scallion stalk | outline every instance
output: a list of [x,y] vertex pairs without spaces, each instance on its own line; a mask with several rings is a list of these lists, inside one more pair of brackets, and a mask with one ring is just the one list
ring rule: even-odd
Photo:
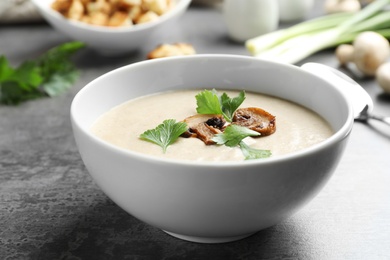
[[390,29],[390,13],[387,11],[383,11],[386,6],[390,4],[390,0],[376,0],[358,12],[352,15],[343,17],[343,16],[328,15],[320,18],[321,19],[304,22],[286,29],[277,31],[251,39],[246,42],[247,49],[256,57],[264,59],[270,59],[281,62],[293,64],[319,51],[336,46],[342,42],[353,41],[354,37],[360,32],[367,31],[379,31],[388,39],[389,35],[386,29]]
[[[334,44],[335,45],[331,46],[329,47],[334,47],[339,45],[342,44],[347,44],[352,42],[360,32],[353,32],[355,33],[351,33],[343,35],[340,37],[338,39]],[[390,39],[390,28],[386,29],[384,29],[376,30],[375,32],[381,35],[385,38]]]
[[376,30],[390,28],[390,11],[383,11],[374,16],[367,19],[357,24],[351,28],[350,28],[349,32],[360,32],[372,30]]
[[250,39],[245,43],[248,50],[254,55],[260,52],[271,48],[287,40],[297,36],[327,29],[332,28],[341,23],[352,16],[352,13],[342,12],[344,13],[337,13],[319,17],[294,25],[286,29],[282,29],[266,34]]

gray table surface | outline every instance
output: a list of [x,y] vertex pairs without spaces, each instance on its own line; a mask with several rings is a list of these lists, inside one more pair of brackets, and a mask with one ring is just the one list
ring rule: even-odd
[[[356,122],[346,152],[332,178],[322,192],[300,212],[283,222],[243,240],[222,244],[199,244],[179,240],[130,216],[108,199],[94,183],[81,161],[72,134],[69,117],[69,110],[72,99],[84,85],[98,76],[118,67],[145,59],[146,53],[160,43],[182,41],[193,44],[199,53],[221,53],[249,55],[243,45],[234,43],[228,40],[219,8],[208,8],[192,6],[184,16],[168,30],[156,34],[135,53],[114,58],[100,56],[88,48],[75,55],[75,61],[81,72],[81,77],[70,91],[59,97],[36,100],[16,106],[0,106],[0,259],[390,259],[390,128],[377,123],[364,124]],[[0,54],[6,55],[12,64],[16,65],[24,60],[34,58],[44,51],[69,39],[46,24],[0,25]],[[376,114],[390,115],[390,97],[385,95],[373,79],[366,79],[353,76],[373,96]],[[299,64],[307,62],[319,62],[337,68],[338,64],[331,49],[312,56]],[[311,16],[321,15],[321,1],[317,1]]]

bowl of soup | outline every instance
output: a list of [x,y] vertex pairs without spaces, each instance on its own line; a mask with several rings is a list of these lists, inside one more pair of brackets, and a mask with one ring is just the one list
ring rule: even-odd
[[31,0],[45,20],[56,29],[74,40],[82,41],[90,47],[103,55],[114,56],[120,55],[140,49],[145,42],[156,32],[166,27],[173,26],[179,17],[184,14],[192,0],[156,0],[144,1],[134,0],[130,1],[126,0],[111,1],[77,0]]
[[[332,176],[341,158],[353,125],[353,110],[347,99],[335,84],[302,68],[249,57],[232,55],[195,55],[183,57],[173,57],[139,62],[112,71],[90,82],[75,97],[71,106],[71,118],[74,135],[81,157],[88,171],[96,183],[109,198],[132,216],[177,238],[202,243],[220,243],[241,239],[281,222],[301,209],[317,195]],[[237,122],[248,117],[240,111],[247,111],[260,110],[263,121],[248,131],[271,129],[256,135],[246,135],[231,145],[226,140],[235,135],[233,129],[249,129]],[[209,138],[215,143],[207,144],[199,138],[201,133],[194,133],[191,119],[200,119],[203,127],[203,117],[218,119],[208,123],[207,128],[217,132]],[[178,137],[164,148],[156,143],[163,142],[165,133],[176,133],[185,122],[185,132],[177,132]],[[203,111],[199,107],[213,107],[213,102],[222,106],[222,113]],[[230,117],[226,107],[233,107],[234,115]],[[158,142],[149,141],[145,136],[156,138]],[[224,126],[219,128],[219,119],[224,121]]]

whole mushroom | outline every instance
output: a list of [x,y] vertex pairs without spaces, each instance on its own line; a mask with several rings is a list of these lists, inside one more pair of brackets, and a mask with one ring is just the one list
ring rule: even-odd
[[361,9],[361,5],[359,1],[357,0],[326,0],[324,4],[324,6],[326,13],[330,13],[347,12],[356,12],[360,10]]
[[386,93],[390,94],[390,62],[386,62],[379,67],[376,73],[376,78],[377,82],[379,85]]
[[390,54],[390,48],[388,40],[381,35],[375,32],[367,31],[359,34],[354,40],[352,45],[344,44],[337,47],[336,51],[336,55],[341,65],[345,65],[351,62],[355,64],[359,71],[361,71],[364,75],[369,76],[375,76],[376,71],[380,65],[386,62]]

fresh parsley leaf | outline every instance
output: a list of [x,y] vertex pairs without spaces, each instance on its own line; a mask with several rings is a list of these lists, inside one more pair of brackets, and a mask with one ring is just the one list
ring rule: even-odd
[[252,148],[248,146],[245,142],[241,141],[239,144],[240,148],[245,157],[245,160],[258,159],[267,158],[271,156],[272,154],[270,150],[265,150]]
[[27,91],[32,91],[38,87],[41,83],[43,79],[40,74],[40,70],[36,63],[32,61],[27,61],[23,63],[18,67],[18,68],[14,70],[14,73],[10,76],[8,80],[11,81],[15,82],[19,84],[21,88]]
[[264,158],[270,157],[272,153],[268,150],[261,150],[249,147],[243,140],[245,138],[251,136],[259,136],[259,133],[248,128],[236,125],[229,125],[222,134],[216,134],[213,139],[217,144],[223,145],[223,144],[229,147],[234,147],[239,146],[246,160]]
[[37,89],[32,89],[28,91],[25,90],[18,85],[18,83],[11,81],[6,81],[8,82],[1,83],[0,86],[1,86],[0,91],[0,102],[4,104],[11,105],[13,105],[27,100],[31,100],[42,96],[42,92],[41,92]]
[[41,72],[44,78],[44,81],[42,85],[42,89],[51,97],[59,95],[63,93],[71,87],[77,79],[79,75],[78,71],[70,59],[72,55],[85,46],[85,44],[81,42],[76,41],[74,42],[68,42],[51,49],[43,55],[38,59],[38,63],[41,69]]
[[225,129],[223,133],[217,134],[214,136],[212,140],[216,142],[218,144],[223,144],[230,147],[234,147],[238,145],[243,139],[249,136],[258,136],[261,134],[248,128],[236,125],[230,125],[225,128]]
[[15,69],[10,66],[7,59],[3,55],[0,59],[0,101],[1,103],[10,105],[19,103],[23,101],[33,99],[42,96],[43,94],[38,88],[42,81],[43,80],[39,72],[39,68],[35,62],[29,61],[24,62],[20,66]]
[[220,101],[223,113],[225,118],[229,118],[227,119],[230,123],[232,121],[234,114],[234,113],[243,102],[245,99],[245,92],[243,91],[241,91],[238,96],[234,98],[230,98],[226,93],[223,93],[220,98]]
[[[39,58],[37,62],[41,70],[41,73],[44,78],[43,87],[48,93],[52,95],[56,95],[61,93],[74,83],[75,79],[77,79],[77,70],[73,64],[70,60],[71,57],[75,52],[84,47],[84,44],[80,42],[70,42],[58,46],[49,50],[43,55]],[[57,84],[62,83],[66,86],[65,87],[59,88]],[[53,82],[57,82],[52,90],[50,86],[53,86]],[[48,86],[44,85],[48,84]]]
[[35,60],[31,61],[26,61],[16,68],[11,67],[5,56],[0,56],[0,103],[12,105],[28,100],[41,97],[56,96],[62,93],[71,87],[78,77],[78,71],[70,60],[71,55],[86,45],[80,42],[70,42],[58,46],[51,49]]
[[223,113],[220,102],[219,98],[215,90],[211,91],[209,90],[205,90],[196,95],[197,107],[196,109],[198,114],[213,114],[222,115]]
[[156,128],[148,130],[141,134],[140,137],[142,139],[156,144],[162,147],[165,154],[168,146],[175,142],[188,128],[187,124],[183,122],[177,122],[173,119],[168,119],[163,121],[164,122],[156,127]]
[[74,70],[64,71],[59,71],[46,80],[46,82],[41,86],[42,88],[48,96],[52,97],[57,96],[63,93],[71,87],[77,79],[79,75],[79,73],[77,70],[73,69]]
[[240,92],[238,97],[230,98],[225,92],[219,97],[217,92],[214,88],[212,91],[208,90],[205,90],[196,95],[197,105],[197,112],[200,114],[212,114],[223,115],[228,122],[232,122],[233,117],[234,113],[237,109],[242,103],[245,99],[245,92],[243,91]]
[[0,82],[5,80],[9,77],[14,73],[14,69],[11,67],[10,66],[8,61],[6,57],[4,56],[0,56]]

